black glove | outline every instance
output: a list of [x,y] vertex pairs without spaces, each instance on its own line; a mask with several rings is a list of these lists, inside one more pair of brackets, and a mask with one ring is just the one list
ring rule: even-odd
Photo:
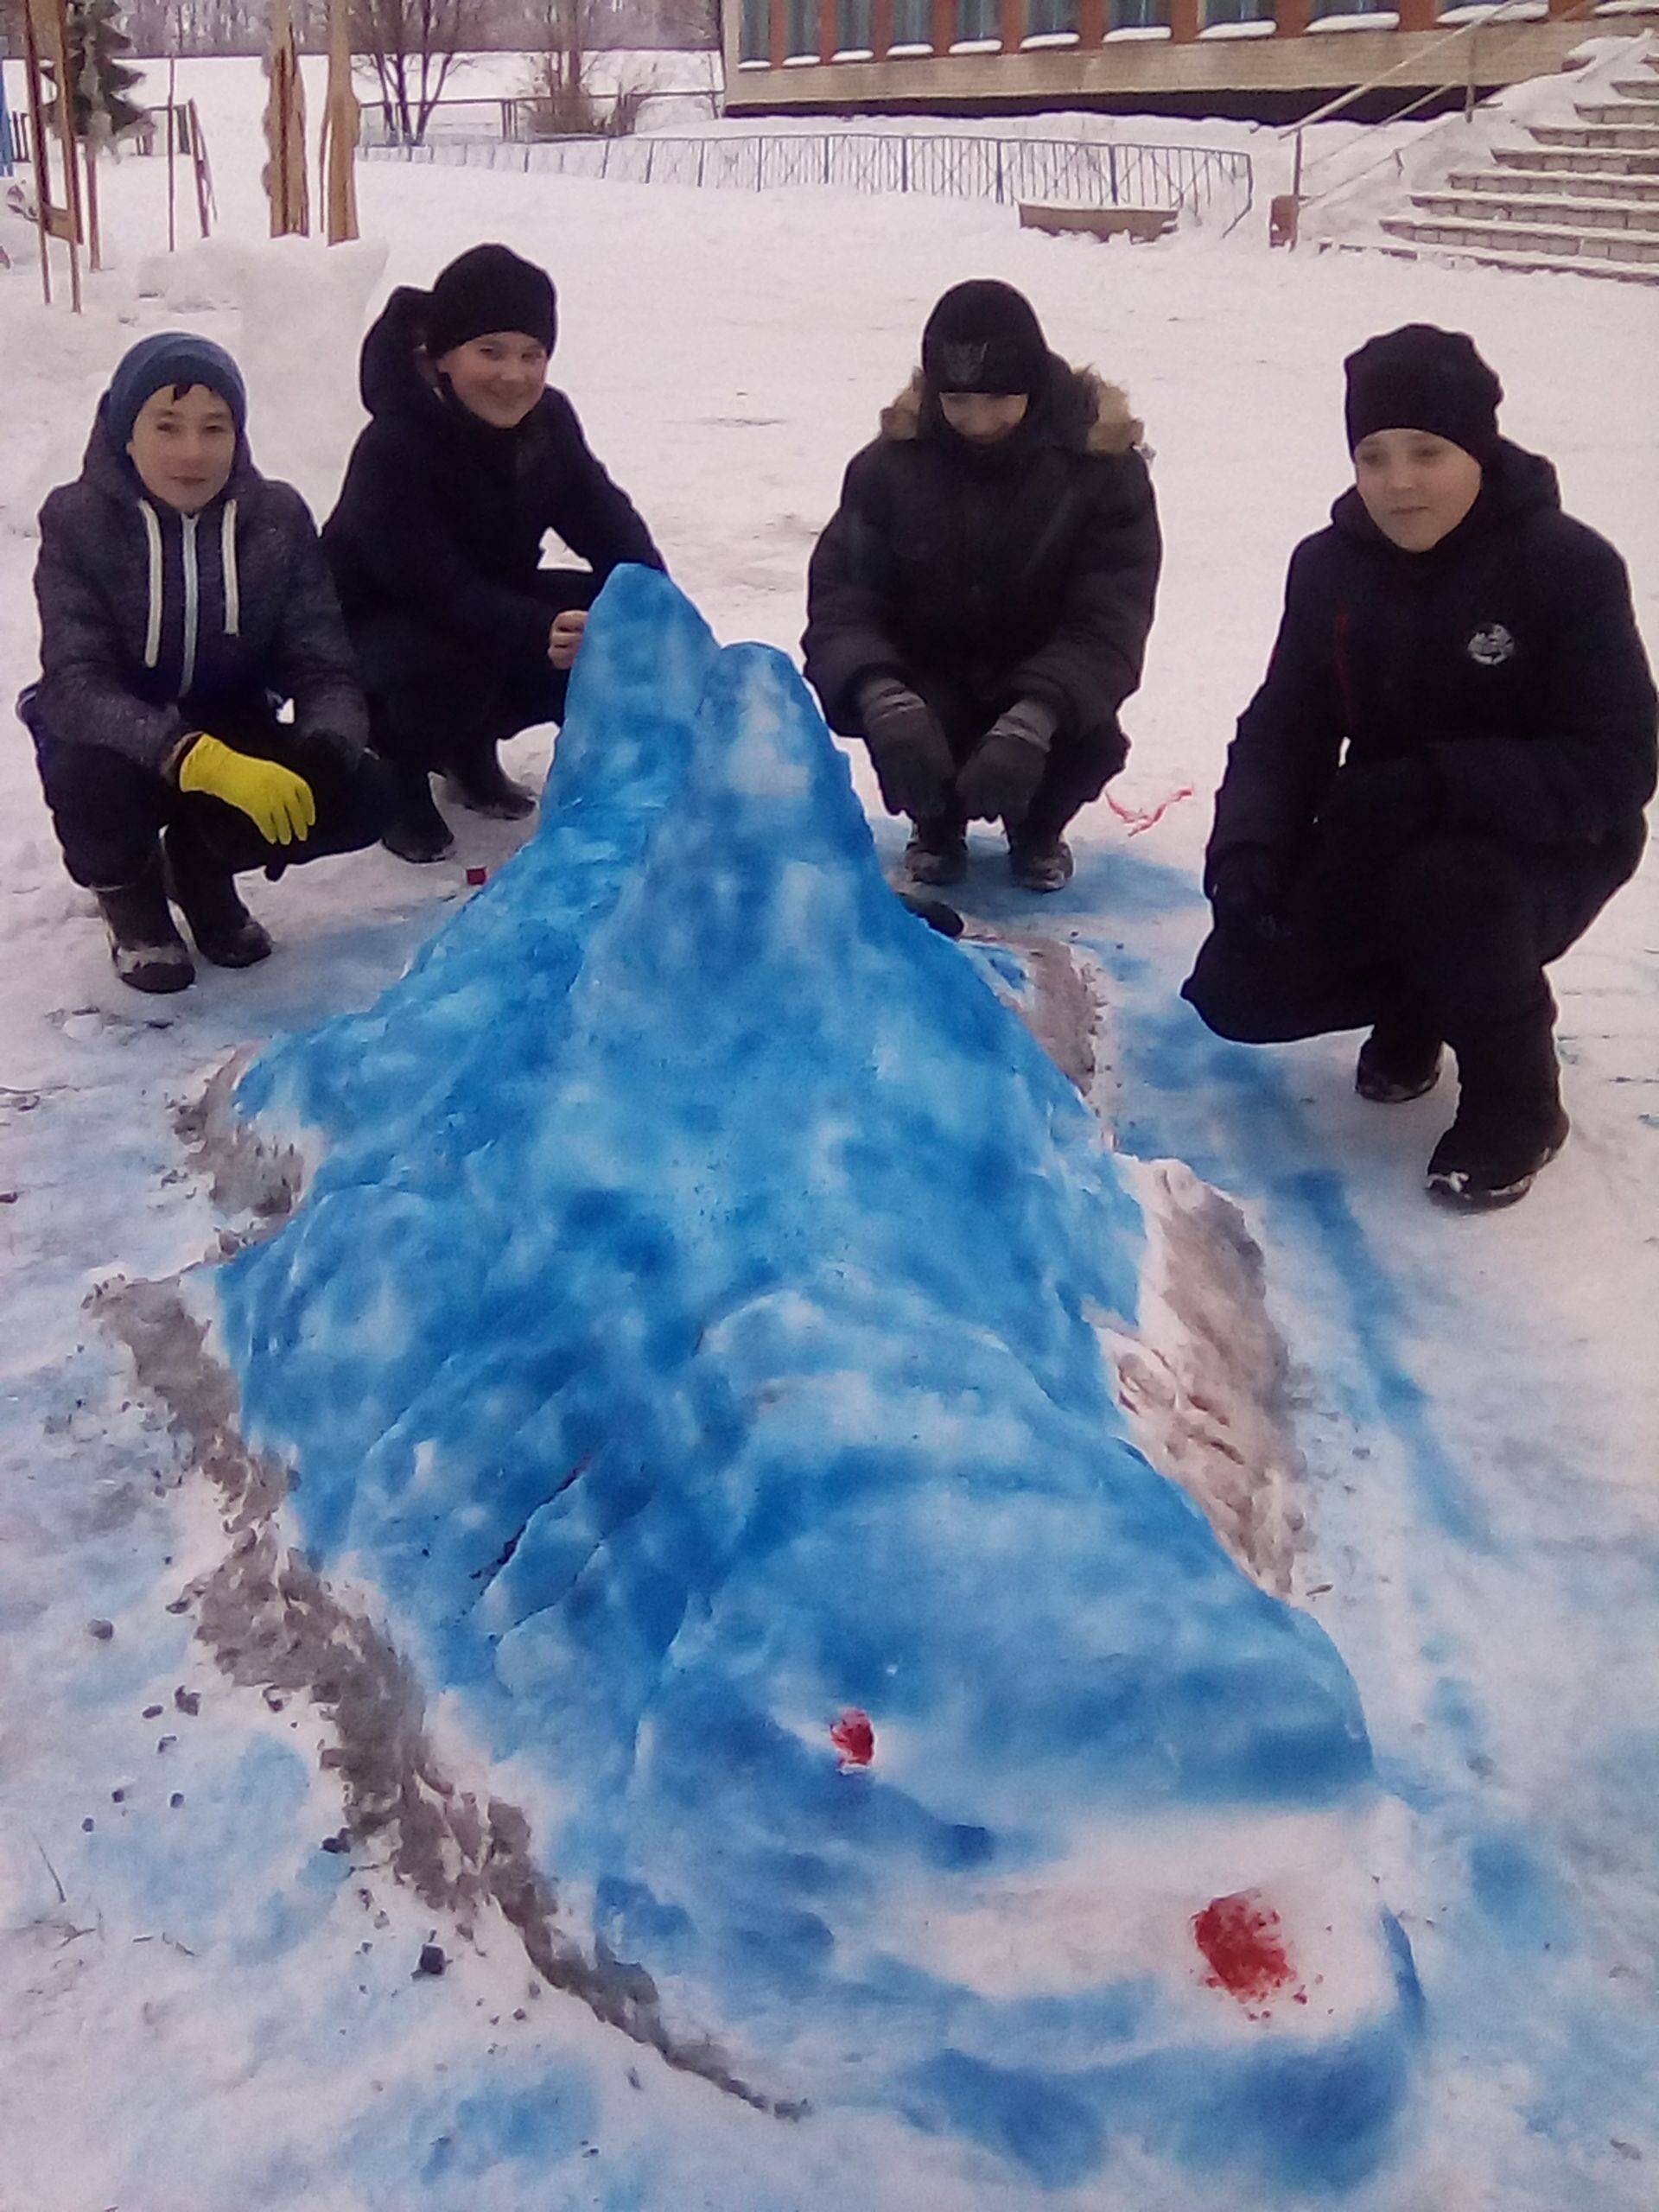
[[1006,711],[981,741],[956,779],[957,799],[969,819],[1001,817],[1016,825],[1025,816],[1045,772],[1056,717],[1039,702],[1025,698]]
[[1390,760],[1346,765],[1338,772],[1318,817],[1316,829],[1322,864],[1347,871],[1376,872],[1395,860],[1408,847],[1435,831],[1443,815],[1444,791],[1438,774],[1426,755],[1414,754]]
[[1221,855],[1209,868],[1208,893],[1217,931],[1268,949],[1282,944],[1290,933],[1283,909],[1288,874],[1281,856],[1264,846],[1241,846]]
[[908,815],[917,821],[938,817],[944,809],[956,764],[937,717],[920,697],[893,677],[873,678],[861,691],[859,702],[868,745],[884,804],[890,813]]

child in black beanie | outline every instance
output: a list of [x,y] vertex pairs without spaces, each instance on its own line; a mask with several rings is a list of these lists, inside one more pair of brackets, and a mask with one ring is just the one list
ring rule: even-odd
[[1030,303],[1004,283],[976,279],[945,293],[925,325],[920,372],[881,418],[881,434],[848,466],[840,507],[820,537],[810,566],[804,667],[834,729],[867,742],[887,808],[912,819],[906,866],[916,884],[949,885],[966,870],[968,821],[1002,817],[1014,880],[1031,891],[1058,891],[1073,871],[1064,828],[1122,766],[1128,749],[1117,711],[1139,683],[1162,550],[1139,425],[1122,391],[1051,354]]
[[1406,1101],[1433,1089],[1448,1043],[1459,1062],[1459,1103],[1427,1166],[1430,1193],[1464,1208],[1512,1204],[1566,1141],[1546,965],[1567,950],[1639,861],[1656,776],[1656,700],[1622,561],[1610,544],[1561,512],[1554,467],[1499,436],[1500,382],[1466,336],[1415,324],[1371,340],[1347,359],[1346,427],[1357,482],[1292,557],[1282,623],[1264,683],[1240,721],[1219,792],[1204,879],[1215,923],[1183,993],[1218,1034],[1260,1044],[1368,1026],[1355,1077],[1361,1096],[1381,1103]]
[[[375,744],[396,777],[397,804],[383,842],[410,862],[436,861],[453,849],[453,837],[431,795],[430,773],[442,771],[453,798],[475,812],[505,820],[529,815],[535,800],[502,772],[498,745],[527,726],[563,719],[568,680],[589,605],[611,570],[623,563],[664,565],[644,521],[588,448],[571,402],[545,381],[557,334],[556,289],[544,271],[499,244],[472,247],[441,272],[430,291],[399,287],[364,343],[361,395],[372,418],[353,452],[340,499],[322,532],[368,698]],[[589,566],[544,569],[543,544],[550,531]]]

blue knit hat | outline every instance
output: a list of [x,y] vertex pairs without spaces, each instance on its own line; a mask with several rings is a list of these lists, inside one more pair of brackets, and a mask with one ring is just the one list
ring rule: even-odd
[[209,339],[181,332],[163,332],[144,339],[130,349],[115,369],[105,403],[105,418],[111,440],[121,452],[128,447],[139,411],[156,392],[167,388],[206,387],[224,400],[230,410],[238,439],[245,434],[248,398],[242,374],[229,353]]

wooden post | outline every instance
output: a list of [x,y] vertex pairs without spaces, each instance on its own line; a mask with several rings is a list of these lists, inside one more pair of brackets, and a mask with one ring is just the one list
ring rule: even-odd
[[[25,54],[34,144],[37,221],[40,232],[43,291],[48,304],[51,298],[48,237],[66,242],[69,251],[72,309],[79,314],[82,303],[79,248],[85,236],[79,148],[75,136],[68,75],[67,40],[63,0],[27,0],[25,16]],[[55,124],[64,171],[65,201],[60,207],[52,204],[48,132],[41,80],[42,67],[49,65],[54,72]]]
[[1201,27],[1201,0],[1169,0],[1169,30],[1171,43],[1193,42],[1198,39]]
[[324,211],[325,233],[329,245],[355,240],[359,234],[355,186],[355,156],[360,126],[360,107],[353,89],[346,0],[329,0],[329,70],[319,151],[319,187]]
[[1397,31],[1405,34],[1433,32],[1437,28],[1439,10],[1437,0],[1398,0]]
[[177,117],[176,110],[177,61],[175,57],[169,60],[168,71],[166,156],[167,159],[168,252],[175,252],[177,245],[176,192]]
[[1310,22],[1309,0],[1274,0],[1274,35],[1278,37],[1297,37],[1306,34]]
[[872,0],[872,27],[871,45],[873,58],[878,60],[886,59],[893,42],[893,0]]
[[931,45],[935,56],[948,54],[957,38],[958,18],[957,0],[931,0]]
[[1077,0],[1078,48],[1099,48],[1103,42],[1108,27],[1107,0]]
[[1573,14],[1580,3],[1580,0],[1548,0],[1548,16],[1552,19],[1566,16]]
[[1005,53],[1019,52],[1025,35],[1027,14],[1027,0],[1000,0],[999,29],[1001,50]]
[[788,29],[787,13],[789,0],[770,0],[768,14],[768,64],[776,70],[782,67],[788,54]]
[[818,57],[824,63],[830,63],[839,48],[838,26],[839,0],[818,0]]
[[207,149],[198,108],[194,99],[187,102],[185,112],[195,184],[200,237],[205,240],[210,234],[210,213],[213,211],[213,196]]

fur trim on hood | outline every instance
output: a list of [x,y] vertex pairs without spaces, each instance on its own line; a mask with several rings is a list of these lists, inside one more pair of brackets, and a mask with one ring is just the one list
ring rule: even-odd
[[[1080,404],[1079,413],[1087,424],[1083,449],[1092,454],[1122,454],[1141,447],[1144,436],[1144,424],[1132,414],[1126,391],[1104,379],[1091,367],[1070,368],[1052,356],[1074,381]],[[880,415],[880,435],[898,442],[916,438],[919,431],[925,384],[918,367],[907,385]]]

